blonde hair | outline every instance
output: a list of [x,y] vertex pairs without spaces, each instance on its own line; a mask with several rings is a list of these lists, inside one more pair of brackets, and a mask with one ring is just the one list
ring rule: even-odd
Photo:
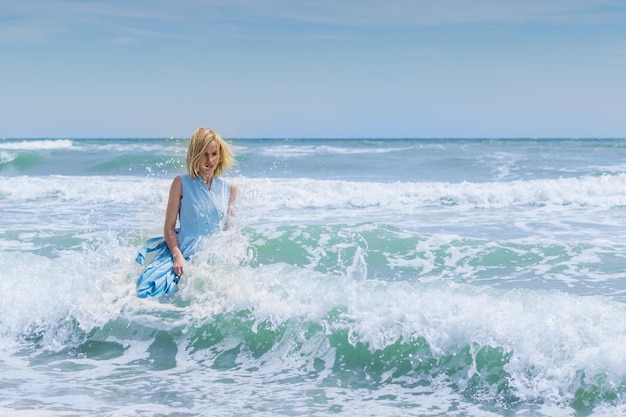
[[205,150],[209,143],[215,140],[217,142],[220,159],[215,169],[214,176],[217,177],[234,165],[235,161],[233,152],[228,144],[218,133],[211,129],[199,127],[192,134],[187,153],[187,170],[189,175],[196,179],[199,175],[200,167],[204,162]]

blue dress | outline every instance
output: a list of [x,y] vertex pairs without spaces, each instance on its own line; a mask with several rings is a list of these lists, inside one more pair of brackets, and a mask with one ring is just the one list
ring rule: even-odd
[[[202,249],[211,235],[217,231],[223,230],[228,214],[228,207],[231,187],[230,183],[220,178],[213,178],[210,190],[201,177],[193,178],[188,175],[181,175],[182,185],[182,196],[178,219],[180,228],[176,230],[179,247],[184,257],[187,261],[197,252]],[[175,294],[180,276],[176,276],[173,271],[174,260],[163,236],[148,239],[139,252],[136,259],[139,264],[143,265],[147,253],[157,251],[155,257],[143,271],[137,281],[137,296],[141,298]]]

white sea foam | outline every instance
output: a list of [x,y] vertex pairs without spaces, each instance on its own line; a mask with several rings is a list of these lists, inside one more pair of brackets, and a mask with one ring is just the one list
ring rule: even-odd
[[5,151],[0,151],[0,165],[2,164],[9,163],[15,160],[16,159],[16,155]]
[[455,233],[468,233],[472,236],[481,235],[520,237],[545,233],[553,237],[561,234],[565,239],[569,233],[580,235],[582,230],[590,230],[593,237],[607,238],[625,226],[620,219],[626,206],[626,174],[606,176],[488,183],[398,182],[392,183],[359,182],[301,179],[245,179],[241,181],[242,189],[241,206],[252,222],[283,224],[315,224],[373,222],[395,225],[413,230],[431,231],[444,230]]
[[11,150],[39,150],[62,149],[72,148],[73,142],[68,139],[55,139],[53,140],[35,140],[13,141],[0,141],[0,149]]
[[[538,232],[537,224],[543,223],[554,227],[541,229],[553,233],[569,231],[575,221],[577,228],[585,228],[584,220],[597,234],[593,238],[606,238],[624,223],[619,220],[620,213],[626,205],[626,174],[591,177],[488,183],[468,183],[409,182],[385,183],[298,179],[263,179],[235,178],[239,185],[238,214],[243,222],[291,224],[350,222],[373,222],[405,225],[410,228],[452,227],[452,231],[463,227],[485,232],[512,226],[522,234]],[[136,224],[142,229],[149,224],[161,224],[171,180],[133,177],[0,177],[0,208],[6,213],[15,213],[4,221],[8,225],[30,224],[31,220],[48,216],[58,222],[70,224],[80,218],[108,219],[107,225]],[[422,220],[427,213],[429,221],[426,225]]]
[[244,193],[253,194],[275,209],[317,208],[322,209],[352,208],[357,209],[376,207],[394,210],[399,214],[406,210],[439,206],[452,210],[477,208],[482,209],[513,209],[517,207],[534,207],[553,206],[564,207],[609,208],[626,206],[626,195],[622,191],[626,186],[626,174],[592,177],[487,183],[469,183],[406,182],[386,183],[299,179],[243,179]]
[[296,144],[292,145],[272,145],[262,148],[262,154],[276,158],[300,158],[324,155],[349,155],[372,154],[379,154],[408,151],[414,148],[412,146],[402,147],[376,147],[368,148],[334,145],[330,144],[322,145],[311,145]]
[[[20,280],[3,280],[0,289],[7,299],[0,306],[2,347],[10,350],[27,329],[41,329],[46,337],[40,342],[52,351],[64,349],[79,336],[70,323],[74,320],[86,333],[122,316],[161,329],[200,326],[216,314],[251,310],[257,323],[269,321],[278,324],[296,320],[304,320],[325,327],[332,332],[347,331],[353,343],[362,343],[372,351],[381,350],[401,339],[408,342],[420,337],[425,339],[435,356],[447,354],[467,345],[477,350],[487,345],[512,354],[505,371],[511,376],[510,384],[522,399],[562,403],[571,400],[574,386],[581,370],[591,376],[602,375],[607,384],[619,385],[626,371],[626,306],[600,297],[580,297],[564,293],[523,290],[504,291],[440,282],[428,284],[375,281],[346,272],[344,276],[329,276],[304,268],[281,264],[256,267],[196,263],[189,270],[179,296],[187,300],[183,308],[150,300],[139,301],[133,295],[133,279],[137,271],[127,248],[109,244],[82,255],[68,254],[54,260],[32,254],[0,259],[0,268],[9,276]],[[278,366],[284,362],[313,360],[311,356],[280,349],[276,352],[269,351],[264,366]],[[332,354],[332,349],[321,339],[321,345],[307,347],[319,355]],[[337,306],[344,306],[344,312],[333,321],[328,321],[328,311]],[[131,339],[129,354],[136,354],[144,342]],[[157,313],[170,311],[178,317],[169,322]],[[25,271],[24,264],[37,266]]]
[[0,195],[5,199],[17,201],[36,200],[42,200],[61,204],[65,202],[76,202],[82,204],[95,204],[103,202],[126,204],[144,201],[154,195],[166,192],[171,180],[164,180],[135,177],[109,177],[53,176],[39,177],[23,176],[0,178]]
[[[284,208],[328,209],[345,208],[361,209],[371,207],[380,207],[402,213],[403,209],[438,206],[451,209],[460,208],[500,209],[504,208],[553,206],[595,208],[613,208],[626,206],[626,174],[591,177],[487,183],[397,182],[393,183],[355,182],[335,180],[289,179],[264,179],[234,178],[241,186],[241,199],[261,201],[265,205],[269,205],[268,211]],[[149,179],[137,177],[69,177],[63,176],[35,177],[0,177],[0,196],[11,200],[56,199],[60,202],[75,201],[87,204],[102,202],[118,202],[123,204],[143,201],[156,194],[161,196],[167,192],[171,179]]]
[[180,156],[184,157],[186,155],[187,145],[185,142],[180,143],[178,142],[165,143],[161,142],[152,142],[148,140],[143,142],[131,143],[124,142],[118,143],[111,141],[100,143],[93,141],[87,144],[78,142],[74,150],[88,152],[96,152],[134,154],[147,154],[153,157],[157,155],[164,155],[169,157]]
[[[472,346],[476,351],[485,346],[497,348],[512,355],[506,370],[511,376],[511,385],[522,399],[532,401],[539,399],[551,403],[566,403],[574,397],[571,387],[576,385],[581,369],[591,378],[601,374],[608,385],[619,386],[626,370],[626,306],[598,297],[579,297],[557,292],[541,292],[526,290],[499,291],[441,282],[431,284],[389,283],[343,277],[330,277],[286,265],[271,265],[253,269],[236,269],[220,267],[197,267],[183,293],[185,297],[195,297],[197,302],[188,310],[194,322],[204,322],[208,316],[223,312],[251,309],[259,320],[285,322],[299,317],[328,327],[328,331],[347,330],[353,342],[365,344],[371,351],[382,350],[399,340],[410,341],[422,336],[436,355],[448,354],[465,345]],[[345,311],[336,322],[325,323],[329,309],[337,305],[345,305]]]

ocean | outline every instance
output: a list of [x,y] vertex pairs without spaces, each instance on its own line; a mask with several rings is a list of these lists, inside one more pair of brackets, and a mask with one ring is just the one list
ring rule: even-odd
[[626,416],[626,139],[230,139],[238,164],[224,176],[239,184],[235,227],[212,238],[209,247],[192,261],[177,293],[170,298],[137,299],[134,284],[142,268],[133,260],[145,239],[161,235],[169,187],[174,176],[185,172],[186,138],[138,139],[0,139],[0,416],[573,416]]

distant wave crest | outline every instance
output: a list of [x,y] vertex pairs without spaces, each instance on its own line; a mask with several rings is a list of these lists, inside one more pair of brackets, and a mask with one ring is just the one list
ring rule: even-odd
[[72,141],[67,139],[54,139],[52,140],[29,140],[5,142],[0,142],[0,149],[11,150],[30,150],[53,149],[64,149],[71,148],[73,145]]

